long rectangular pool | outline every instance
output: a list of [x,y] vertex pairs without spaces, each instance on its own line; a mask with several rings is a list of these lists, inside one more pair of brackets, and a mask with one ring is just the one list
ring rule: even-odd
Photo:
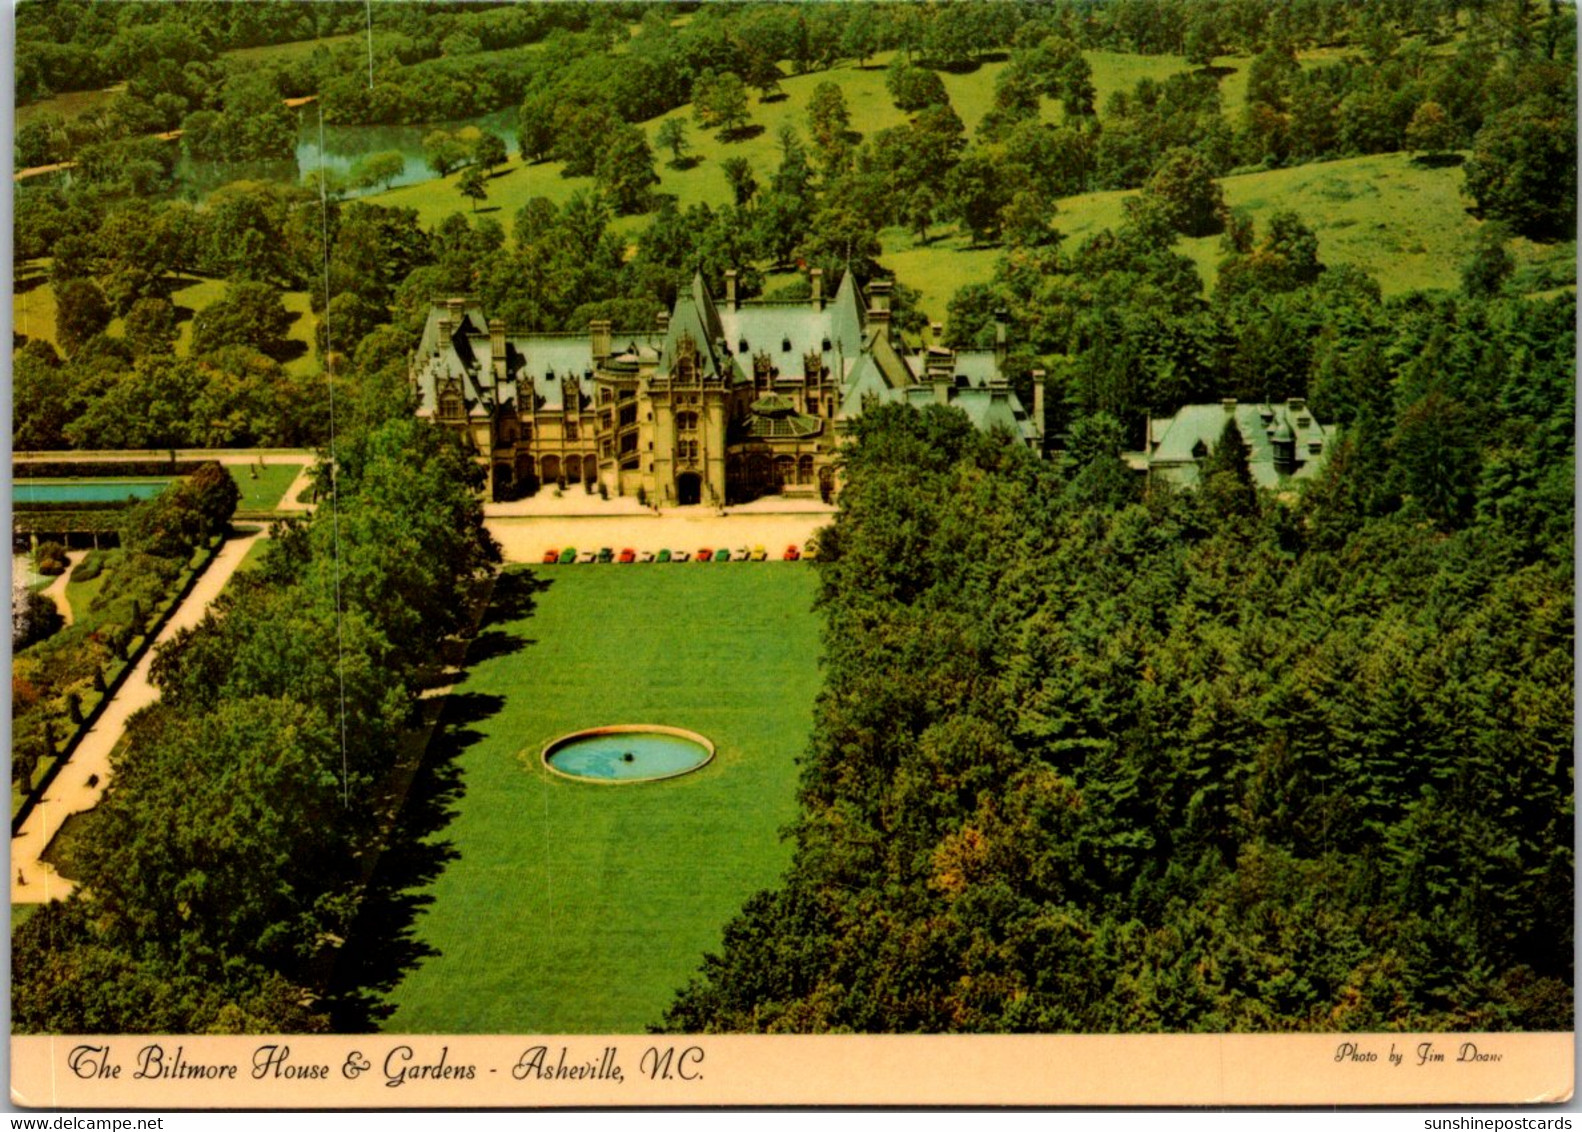
[[90,503],[119,504],[129,500],[143,500],[156,495],[172,482],[171,478],[41,481],[12,481],[12,501],[17,504]]

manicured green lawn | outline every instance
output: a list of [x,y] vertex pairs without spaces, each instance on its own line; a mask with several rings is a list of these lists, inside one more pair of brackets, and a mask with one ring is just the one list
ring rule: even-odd
[[233,464],[225,465],[242,493],[238,508],[244,510],[262,510],[275,508],[281,500],[286,490],[302,471],[302,464],[265,464],[261,470],[254,467]]
[[[530,616],[486,627],[473,652],[486,651],[455,691],[448,720],[461,736],[454,817],[430,838],[455,853],[434,882],[413,895],[428,903],[414,921],[415,940],[438,951],[411,969],[390,995],[395,1011],[382,1025],[390,1032],[638,1032],[655,1022],[708,950],[719,949],[722,926],[753,892],[773,884],[791,855],[777,834],[795,814],[796,760],[805,747],[819,678],[814,571],[802,563],[558,567],[522,573],[548,582]],[[543,743],[570,730],[617,722],[670,724],[702,732],[717,744],[716,760],[697,772],[664,782],[618,785],[580,783],[552,776],[540,764]],[[429,758],[445,758],[450,746],[441,735]]]

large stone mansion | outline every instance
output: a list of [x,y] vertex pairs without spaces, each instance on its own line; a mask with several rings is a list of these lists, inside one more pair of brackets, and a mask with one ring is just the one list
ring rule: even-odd
[[469,298],[434,302],[409,373],[418,397],[418,414],[460,430],[488,473],[492,499],[510,499],[543,486],[585,485],[667,506],[734,504],[772,493],[830,498],[838,491],[837,450],[847,425],[868,405],[886,401],[956,404],[982,429],[1001,427],[1031,446],[1042,445],[1042,382],[1035,381],[1035,404],[1030,415],[1009,387],[1002,344],[994,350],[955,351],[939,346],[911,349],[890,325],[889,282],[873,281],[865,294],[848,271],[832,300],[825,297],[821,271],[812,269],[809,300],[739,302],[734,271],[727,273],[725,301],[717,306],[699,275],[650,329],[614,331],[608,322],[594,321],[586,334],[513,332]]

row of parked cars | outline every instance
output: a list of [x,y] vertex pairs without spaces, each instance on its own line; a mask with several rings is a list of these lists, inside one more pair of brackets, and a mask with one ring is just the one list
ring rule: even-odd
[[[583,563],[614,563],[623,564],[657,562],[694,562],[765,561],[770,556],[761,544],[751,548],[743,547],[733,550],[725,548],[701,548],[694,553],[684,550],[637,551],[627,547],[617,553],[608,547],[596,551],[588,550],[579,552],[575,547],[552,548],[545,551],[541,561],[544,565]],[[816,541],[810,540],[800,548],[794,544],[788,545],[779,557],[785,561],[818,558],[818,547]]]

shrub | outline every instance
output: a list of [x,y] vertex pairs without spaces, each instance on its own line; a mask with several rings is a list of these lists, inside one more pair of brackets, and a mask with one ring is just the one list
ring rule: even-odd
[[39,543],[34,553],[35,567],[40,574],[53,577],[62,574],[69,566],[66,547],[60,543],[52,541]]
[[64,625],[64,619],[51,599],[35,591],[23,589],[14,591],[13,598],[13,651],[20,651],[59,632]]
[[99,577],[109,562],[110,550],[96,549],[89,552],[77,565],[72,572],[70,581],[74,583],[86,583]]

